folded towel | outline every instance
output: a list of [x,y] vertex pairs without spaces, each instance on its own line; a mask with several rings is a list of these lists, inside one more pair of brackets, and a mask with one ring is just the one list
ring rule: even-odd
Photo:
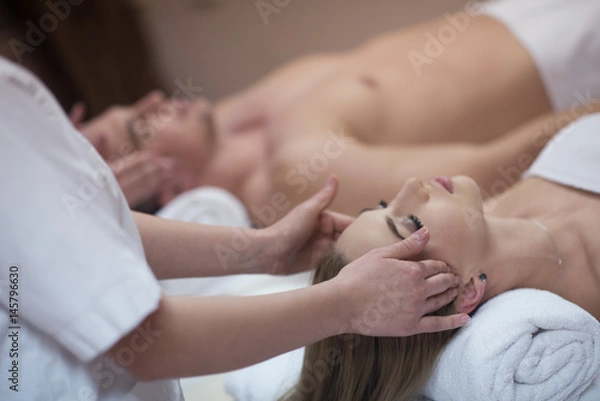
[[214,187],[201,187],[182,193],[157,212],[158,216],[169,219],[209,225],[243,227],[250,227],[251,223],[247,212],[243,204],[232,194],[222,188]]
[[[438,365],[424,392],[425,396],[436,401],[493,400],[561,400],[600,401],[600,323],[581,308],[549,292],[529,289],[519,289],[499,295],[482,306],[468,325],[458,332],[441,355]],[[298,380],[304,353],[302,348],[289,353],[232,373],[227,377],[226,390],[239,401],[268,401],[275,400],[284,393]]]
[[521,289],[505,293],[489,301],[481,307],[472,320],[451,342],[442,354],[436,369],[424,392],[427,397],[440,401],[485,400],[600,400],[598,389],[591,388],[593,382],[600,374],[600,323],[583,309],[549,292],[529,289]]

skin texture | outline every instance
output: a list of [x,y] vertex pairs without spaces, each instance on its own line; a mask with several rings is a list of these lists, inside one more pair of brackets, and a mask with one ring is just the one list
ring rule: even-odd
[[[210,106],[204,99],[169,101],[156,97],[148,113],[130,113],[129,120],[142,140],[132,141],[126,132],[126,122],[121,123],[119,138],[108,142],[107,154],[118,154],[123,141],[130,150],[139,141],[138,151],[149,151],[174,160],[169,180],[152,193],[163,205],[183,191],[196,186],[213,185],[227,189],[244,203],[258,227],[272,224],[321,187],[330,174],[335,173],[343,183],[332,208],[343,213],[357,214],[364,205],[373,204],[383,197],[391,199],[402,182],[413,176],[427,181],[441,174],[472,176],[480,186],[485,197],[497,195],[516,182],[547,141],[562,126],[580,116],[599,108],[600,104],[582,105],[564,112],[553,113],[533,61],[503,25],[488,17],[473,17],[455,43],[446,47],[443,54],[417,72],[406,55],[423,49],[426,35],[449,23],[443,18],[379,37],[348,53],[311,56],[286,66],[244,91]],[[85,127],[90,131],[103,124],[102,117]]]
[[[521,182],[498,199],[493,199],[484,204],[479,190],[473,180],[463,176],[451,177],[454,189],[452,194],[437,182],[422,182],[416,179],[408,180],[388,207],[362,213],[340,238],[335,248],[351,261],[375,247],[388,245],[399,240],[389,228],[385,218],[391,218],[400,234],[408,235],[417,228],[408,216],[413,213],[430,229],[432,239],[418,258],[432,258],[446,261],[461,280],[458,297],[455,303],[459,312],[470,312],[481,303],[503,292],[516,288],[538,288],[554,292],[579,305],[599,319],[600,294],[597,284],[600,280],[600,251],[593,245],[600,232],[595,222],[600,216],[600,198],[596,195],[549,182],[540,178],[530,178]],[[531,220],[537,219],[548,228],[557,244],[564,263],[564,273],[560,273],[557,263],[557,253],[547,233]],[[485,283],[478,278],[484,272],[489,279]]]
[[[534,65],[522,47],[501,24],[487,17],[469,18],[468,28],[433,62],[417,71],[406,55],[415,51],[423,52],[426,34],[436,32],[449,22],[442,18],[379,37],[347,53],[310,56],[286,66],[244,91],[210,106],[200,98],[182,109],[164,102],[163,109],[174,108],[178,112],[162,113],[162,123],[150,124],[153,141],[144,141],[144,148],[174,159],[172,179],[157,192],[162,205],[190,186],[215,185],[228,189],[245,203],[258,226],[271,224],[320,188],[331,173],[337,174],[343,182],[360,183],[360,192],[345,183],[333,207],[341,212],[356,214],[363,204],[375,202],[380,196],[392,197],[400,183],[414,174],[427,180],[443,173],[472,175],[485,188],[498,179],[495,167],[515,164],[517,155],[538,152],[527,139],[502,144],[502,153],[491,142],[529,119],[551,109]],[[107,154],[118,154],[123,141],[128,142],[127,134],[120,133],[108,144]],[[273,196],[282,193],[286,200],[272,219]],[[147,126],[148,116],[140,113],[130,118]],[[331,132],[340,137],[332,145]],[[495,168],[484,166],[492,158]],[[382,177],[382,168],[390,173]],[[181,146],[168,145],[179,141]],[[88,128],[98,124],[93,120]]]
[[[439,316],[423,316],[454,300],[458,281],[444,262],[435,261],[420,263],[405,261],[421,251],[429,239],[429,231],[423,229],[402,242],[370,252],[348,266],[334,280],[297,291],[254,297],[208,297],[200,298],[163,296],[158,309],[108,351],[108,355],[118,360],[119,352],[139,340],[139,330],[152,330],[155,335],[151,344],[126,368],[138,378],[144,380],[200,375],[236,369],[333,335],[345,333],[357,333],[386,336],[401,336],[456,328],[469,322],[467,315]],[[279,274],[298,271],[298,266],[289,265],[289,254],[295,254],[297,263],[306,262],[322,253],[324,244],[331,244],[350,222],[346,217],[328,214],[324,210],[334,199],[338,181],[331,179],[326,187],[278,223],[266,229],[258,230],[213,227],[170,221],[136,213],[134,217],[138,226],[148,261],[159,278],[269,271],[265,266],[279,266]],[[383,318],[369,324],[360,324],[362,316],[382,298],[382,288],[386,288],[385,297],[394,299],[393,307],[385,309]],[[224,264],[215,248],[231,242],[244,235],[246,247],[235,247],[236,255]],[[306,263],[304,270],[312,266]]]

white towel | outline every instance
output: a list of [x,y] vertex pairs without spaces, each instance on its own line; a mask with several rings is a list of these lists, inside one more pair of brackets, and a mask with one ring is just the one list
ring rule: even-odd
[[[600,401],[600,323],[581,308],[549,292],[529,289],[519,289],[499,295],[482,306],[468,325],[459,331],[441,355],[439,363],[424,393],[430,398],[437,401],[469,400],[517,400],[521,401],[560,400]],[[299,377],[304,351],[299,349],[256,365],[231,373],[226,382],[227,391],[239,401],[272,401],[284,394]]]
[[424,393],[428,397],[438,401],[489,400],[585,400],[596,401],[600,400],[598,389],[591,389],[592,383],[600,374],[600,323],[583,309],[549,292],[529,289],[522,289],[505,293],[489,301],[481,307],[472,320],[451,342],[441,356],[437,367]]
[[224,189],[216,187],[201,187],[182,193],[157,212],[158,216],[169,219],[209,225],[243,227],[251,227],[250,219],[244,205],[233,195]]

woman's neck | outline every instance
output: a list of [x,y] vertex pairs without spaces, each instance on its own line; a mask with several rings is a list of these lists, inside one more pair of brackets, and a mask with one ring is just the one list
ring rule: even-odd
[[486,292],[483,299],[485,301],[503,292],[518,288],[536,288],[550,291],[560,295],[564,277],[563,267],[573,260],[572,251],[559,245],[560,237],[556,229],[559,222],[540,216],[529,218],[514,218],[488,217],[489,236],[490,240],[486,257],[481,265],[475,268],[487,274],[488,278]]
[[[552,268],[551,262],[544,264],[541,257],[537,257],[537,263],[528,263],[522,259],[517,265],[506,263],[502,266],[491,264],[491,274],[498,275],[499,284],[488,281],[485,300],[512,288],[529,287],[540,288],[555,292],[563,290],[560,295],[584,308],[598,318],[600,317],[600,294],[597,289],[600,278],[600,248],[597,240],[600,236],[600,195],[578,190],[536,177],[531,177],[520,182],[495,200],[487,201],[485,207],[487,218],[491,221],[490,230],[494,230],[496,248],[516,249],[514,259],[527,254],[518,246],[520,242],[529,247],[528,254],[548,255],[552,250],[550,240],[544,245],[541,235],[545,231],[541,228],[539,234],[534,233],[535,226],[525,224],[534,218],[547,227],[563,260],[563,281],[560,285],[551,280],[558,278],[558,267]],[[504,267],[507,271],[501,272]]]

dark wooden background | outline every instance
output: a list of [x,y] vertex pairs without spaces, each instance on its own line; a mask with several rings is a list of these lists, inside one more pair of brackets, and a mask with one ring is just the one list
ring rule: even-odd
[[[0,55],[20,63],[41,78],[57,97],[65,110],[69,110],[76,101],[84,101],[88,107],[88,116],[96,115],[111,105],[131,103],[152,89],[160,88],[159,80],[149,60],[148,49],[141,32],[135,9],[124,0],[71,0],[80,5],[71,5],[68,0],[49,0],[54,4],[62,4],[58,14],[47,5],[45,0],[1,0],[0,5]],[[31,37],[27,39],[28,31],[32,31],[31,24],[45,34],[45,39],[19,56],[20,44],[31,46]]]

